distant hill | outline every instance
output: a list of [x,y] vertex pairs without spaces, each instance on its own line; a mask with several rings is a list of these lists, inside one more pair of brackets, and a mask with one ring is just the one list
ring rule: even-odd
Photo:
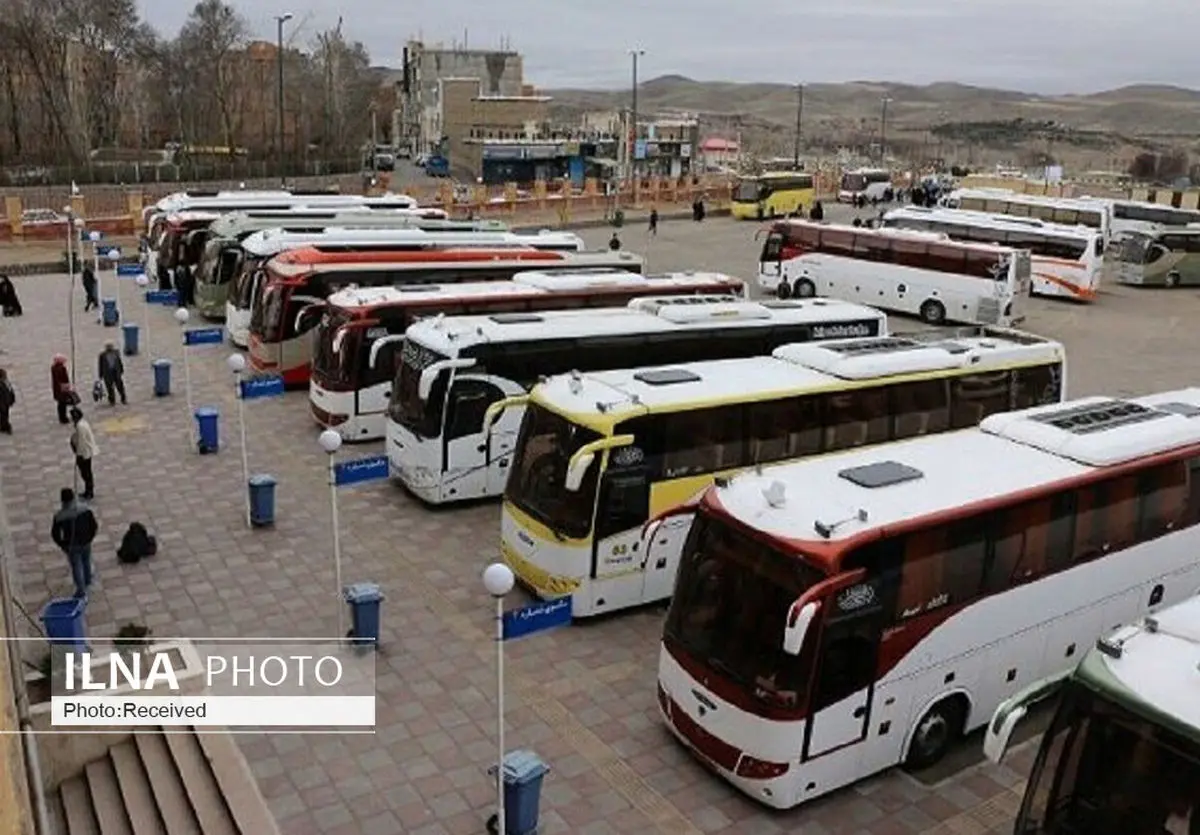
[[[1051,148],[1046,153],[1059,158],[1075,147],[1090,149],[1091,163],[1103,168],[1138,151],[1176,146],[1191,149],[1200,133],[1200,91],[1164,85],[1139,84],[1091,94],[1050,96],[945,82],[922,85],[897,84],[874,81],[805,85],[803,129],[812,140],[854,145],[873,141],[880,121],[883,97],[888,97],[888,139],[931,144],[940,136],[951,142],[956,134],[985,137],[982,147],[1007,156],[1034,154],[1034,146]],[[647,113],[671,109],[699,113],[707,131],[745,131],[748,146],[760,137],[765,144],[781,142],[780,130],[795,124],[797,92],[795,86],[771,83],[738,83],[699,81],[676,74],[646,80],[639,88],[639,111]],[[549,90],[558,117],[571,118],[584,111],[628,108],[629,88],[612,91],[569,89]]]

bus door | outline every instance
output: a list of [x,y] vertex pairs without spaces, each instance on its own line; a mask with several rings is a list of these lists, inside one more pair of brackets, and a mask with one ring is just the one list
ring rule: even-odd
[[491,380],[478,376],[455,374],[446,399],[443,422],[443,466],[442,481],[444,497],[458,499],[480,498],[488,495],[489,477],[489,444],[484,432],[484,417],[489,405],[506,397],[505,392]]
[[810,703],[810,720],[806,728],[803,755],[804,760],[814,759],[863,740],[868,733],[885,611],[877,582],[865,581],[833,593],[824,603],[825,621],[817,649]]
[[645,600],[644,587],[642,528],[650,515],[650,475],[642,450],[634,445],[609,450],[599,489],[594,533],[591,578],[607,580],[623,578],[605,593],[605,605],[613,609],[636,604]]

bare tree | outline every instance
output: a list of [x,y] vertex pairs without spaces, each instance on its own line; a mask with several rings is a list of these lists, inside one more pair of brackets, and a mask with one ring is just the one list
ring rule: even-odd
[[190,78],[200,81],[202,88],[210,89],[224,144],[231,149],[237,145],[234,127],[234,115],[239,82],[237,70],[239,62],[237,53],[246,40],[247,25],[232,7],[219,0],[199,0],[179,34],[178,43],[181,59]]

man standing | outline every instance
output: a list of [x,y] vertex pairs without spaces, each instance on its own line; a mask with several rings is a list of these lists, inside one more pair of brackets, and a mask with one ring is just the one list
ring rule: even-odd
[[658,212],[656,208],[652,208],[649,217],[649,234],[656,237],[658,228],[659,216]]
[[115,406],[116,394],[119,394],[122,405],[127,405],[126,391],[123,381],[123,362],[120,354],[113,343],[109,341],[98,357],[98,377],[103,383],[110,406]]
[[91,546],[98,529],[98,524],[91,509],[77,501],[74,491],[70,488],[63,488],[60,493],[61,509],[54,515],[51,530],[52,539],[68,557],[74,583],[76,597],[84,597],[93,580],[91,554]]
[[71,409],[70,416],[75,428],[70,438],[70,445],[75,455],[76,465],[84,485],[84,491],[80,498],[90,501],[94,498],[94,484],[93,461],[99,450],[90,424],[84,417],[81,409],[75,407]]
[[91,266],[85,264],[83,268],[81,280],[86,298],[84,312],[100,307],[97,296],[97,279]]
[[8,378],[6,369],[0,367],[0,433],[9,434],[13,432],[10,419],[11,410],[16,402],[16,395],[15,390]]

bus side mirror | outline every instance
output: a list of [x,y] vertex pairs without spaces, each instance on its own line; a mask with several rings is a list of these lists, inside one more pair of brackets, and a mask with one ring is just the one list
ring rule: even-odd
[[587,471],[595,459],[595,453],[587,452],[570,461],[566,475],[564,487],[569,492],[578,492]]
[[439,375],[444,371],[455,369],[469,368],[475,364],[475,359],[454,359],[434,362],[422,371],[418,383],[418,398],[423,402],[428,401],[434,383]]
[[783,650],[787,655],[798,656],[803,646],[806,635],[819,610],[819,604],[815,600],[798,607],[799,600],[792,607],[789,613],[783,636]]
[[485,412],[483,420],[483,431],[486,437],[490,435],[495,424],[504,411],[509,408],[523,406],[529,401],[529,394],[524,394],[505,398],[492,403]]
[[1017,706],[995,718],[987,728],[984,741],[984,753],[988,760],[996,764],[1000,764],[1007,750],[1011,736],[1017,725],[1027,715],[1027,708],[1023,706]]

